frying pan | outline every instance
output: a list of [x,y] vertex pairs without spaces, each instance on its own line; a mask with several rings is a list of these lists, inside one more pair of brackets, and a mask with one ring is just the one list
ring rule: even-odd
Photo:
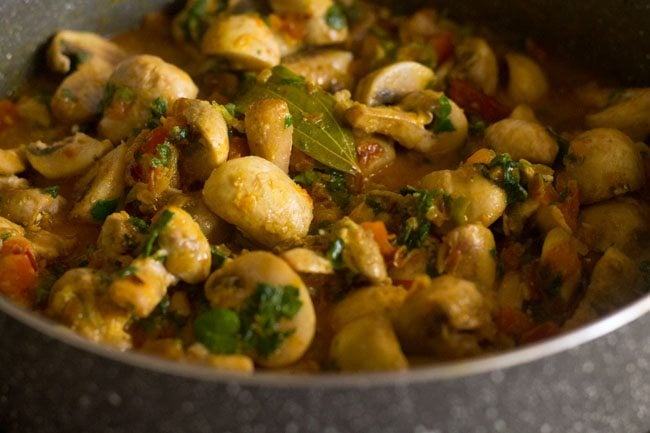
[[[650,295],[596,322],[566,335],[498,355],[416,369],[402,373],[302,376],[265,372],[249,377],[227,375],[204,367],[175,363],[134,353],[123,353],[87,342],[69,331],[0,299],[0,433],[59,432],[221,432],[261,433],[341,432],[406,433],[505,432],[577,433],[582,432],[647,433],[650,425]],[[610,0],[606,3],[596,1],[531,0],[524,2],[497,0],[488,1],[436,2],[458,20],[472,19],[492,27],[531,35],[566,57],[590,66],[619,82],[650,85],[650,5],[645,1]],[[91,29],[108,35],[136,25],[146,10],[170,6],[169,1],[83,0],[4,0],[0,1],[0,96],[9,94],[35,68],[42,67],[38,49],[59,28]]]

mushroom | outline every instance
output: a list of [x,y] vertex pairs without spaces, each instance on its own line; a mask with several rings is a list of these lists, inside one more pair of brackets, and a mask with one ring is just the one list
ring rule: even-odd
[[31,143],[27,148],[26,156],[31,166],[42,175],[49,179],[57,179],[75,176],[85,172],[100,158],[112,149],[112,143],[107,140],[97,140],[83,133],[78,132],[72,136],[68,137],[49,146],[41,141]]
[[350,68],[353,58],[353,54],[349,51],[333,49],[322,49],[312,51],[302,52],[282,59],[282,64],[295,73],[304,76],[306,80],[321,87],[326,90],[333,92],[344,89],[349,89],[352,84],[352,78],[350,72]]
[[606,128],[598,128],[584,132],[571,140],[568,151],[563,160],[567,177],[576,180],[579,186],[581,203],[588,204],[604,200],[633,191],[639,190],[645,184],[645,175],[643,162],[639,149],[629,137],[618,130]]
[[227,160],[229,149],[228,127],[219,107],[202,100],[181,98],[175,102],[172,110],[173,116],[180,116],[185,119],[189,126],[192,137],[188,146],[181,149],[180,166],[185,177],[184,181],[190,183],[194,180],[204,182],[215,168]]
[[348,217],[343,217],[336,225],[334,232],[337,238],[343,242],[342,260],[346,267],[359,274],[369,281],[374,284],[381,284],[389,281],[386,268],[385,262],[378,245],[374,238],[373,234],[367,229],[357,224]]
[[429,90],[411,93],[404,98],[399,106],[392,107],[383,106],[371,107],[358,103],[354,104],[345,111],[344,115],[347,121],[355,128],[369,134],[377,133],[391,137],[406,148],[415,150],[430,156],[438,156],[455,150],[462,146],[467,138],[468,126],[467,120],[462,110],[442,93]]
[[234,68],[239,69],[259,71],[266,68],[270,68],[280,63],[280,49],[271,30],[260,17],[240,14],[223,17],[216,20],[209,28],[203,37],[201,48],[203,54],[220,56],[229,60]]
[[[51,100],[51,107],[53,115],[61,122],[72,124],[78,124],[91,120],[99,114],[106,84],[115,66],[127,56],[126,52],[115,44],[100,36],[93,33],[66,30],[57,33],[50,44],[47,55],[49,67],[55,71],[63,73],[70,73],[62,82],[57,89]],[[76,67],[75,71],[71,70]]]
[[434,80],[435,76],[434,72],[429,68],[419,63],[411,61],[404,61],[391,64],[381,68],[367,75],[358,83],[355,93],[355,100],[369,106],[386,105],[396,103],[409,93],[416,91],[424,90],[429,83]]
[[75,190],[80,196],[70,213],[72,218],[87,222],[100,222],[117,207],[118,202],[122,197],[125,184],[124,175],[126,168],[126,157],[127,145],[123,143],[104,156],[94,167],[75,184]]
[[537,63],[527,56],[516,53],[507,53],[505,57],[509,72],[508,85],[508,95],[515,104],[533,104],[539,101],[547,95],[549,88],[549,84],[543,71]]
[[150,55],[139,55],[128,58],[119,64],[109,78],[107,86],[106,105],[99,127],[100,134],[115,143],[130,137],[153,121],[157,121],[160,116],[166,114],[167,108],[179,98],[195,98],[199,90],[188,74],[176,66],[165,62],[158,57]]
[[468,80],[475,84],[487,94],[492,95],[496,92],[498,81],[498,66],[496,56],[488,43],[483,38],[475,37],[470,37],[463,40],[457,45],[455,53],[457,60],[451,73],[453,75]]
[[125,350],[131,347],[131,337],[124,329],[131,319],[131,315],[127,310],[117,307],[108,297],[107,289],[109,277],[100,271],[88,268],[76,268],[68,271],[56,281],[51,290],[46,311],[47,315],[62,322],[83,336],[93,341],[106,343],[114,346],[121,350]]
[[508,153],[513,160],[517,161],[523,159],[533,163],[538,163],[551,165],[554,161],[559,150],[559,146],[557,142],[549,133],[545,127],[537,123],[525,120],[509,119],[504,119],[489,126],[485,132],[486,143],[498,153]]
[[0,176],[8,176],[17,174],[25,170],[25,154],[22,148],[15,149],[0,149]]
[[281,99],[262,99],[250,104],[246,111],[245,120],[246,134],[251,153],[264,158],[276,165],[286,173],[288,173],[292,147],[293,125],[287,102]]
[[305,18],[305,43],[316,46],[329,45],[344,42],[348,36],[348,29],[346,19],[344,14],[340,7],[331,0],[274,0],[270,2],[272,10],[280,15],[292,15]]
[[617,129],[627,134],[634,140],[642,141],[646,139],[650,133],[650,88],[646,88],[628,92],[629,94],[622,98],[616,103],[599,112],[587,116],[585,120],[586,124],[591,128],[604,127]]
[[339,331],[347,324],[363,316],[376,315],[382,315],[394,321],[397,312],[409,292],[401,286],[381,285],[379,286],[371,286],[355,290],[347,295],[344,299],[335,304],[330,315],[330,325],[334,331]]

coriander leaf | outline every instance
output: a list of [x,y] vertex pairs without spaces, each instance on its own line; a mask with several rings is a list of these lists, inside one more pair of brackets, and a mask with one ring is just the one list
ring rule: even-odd
[[149,229],[148,225],[143,219],[136,217],[129,217],[128,221],[130,225],[134,227],[138,233],[143,234],[144,234],[148,233]]
[[219,354],[232,354],[238,352],[239,346],[240,319],[234,311],[227,309],[213,309],[199,315],[194,323],[194,333],[197,340],[202,344],[211,352]]
[[161,125],[160,119],[165,116],[168,110],[168,105],[166,101],[160,97],[157,97],[153,102],[150,109],[151,117],[146,125],[149,130]]
[[397,238],[397,244],[404,245],[409,249],[418,248],[422,246],[429,235],[431,224],[427,221],[423,219],[419,219],[416,217],[410,217],[405,221]]
[[212,245],[211,248],[211,259],[212,257],[211,266],[212,271],[219,269],[224,263],[231,253],[230,249],[224,245]]
[[155,156],[151,158],[151,166],[155,168],[163,166],[168,167],[170,162],[172,154],[172,149],[170,144],[167,140],[162,143],[156,146],[156,152]]
[[118,203],[118,199],[117,198],[113,199],[103,200],[96,201],[90,211],[93,220],[98,221],[102,221],[106,219],[106,217],[113,213],[117,209]]
[[367,196],[364,201],[366,205],[372,209],[374,215],[377,215],[385,211],[383,203],[377,198],[371,196]]
[[308,170],[301,173],[293,178],[294,182],[304,187],[308,187],[312,185],[319,177],[318,173],[312,170]]
[[470,114],[468,117],[468,127],[470,135],[479,136],[483,136],[487,127],[485,121],[479,117],[475,115]]
[[350,131],[339,123],[335,115],[335,101],[332,95],[320,89],[309,89],[303,77],[295,74],[283,66],[277,66],[272,69],[272,73],[266,82],[255,81],[236,102],[237,110],[244,113],[249,105],[259,100],[267,98],[283,99],[287,104],[291,115],[294,128],[293,133],[293,142],[299,149],[326,166],[348,173],[359,173],[356,157],[356,149]]
[[284,125],[286,129],[292,126],[293,124],[293,119],[291,115],[292,114],[290,114],[285,117]]
[[436,114],[437,114],[436,120],[433,128],[434,132],[439,133],[448,132],[452,132],[456,130],[451,121],[450,116],[452,112],[452,107],[450,102],[446,95],[443,94],[439,100],[439,106]]
[[118,271],[117,274],[119,277],[124,278],[134,275],[138,270],[138,268],[133,266],[129,266]]
[[5,241],[11,238],[14,235],[10,232],[5,232],[1,234],[0,235],[0,240],[4,242]]
[[136,96],[134,91],[130,87],[124,86],[120,86],[115,89],[113,98],[118,101],[126,103],[130,103],[134,101]]
[[500,167],[503,171],[502,187],[506,191],[508,204],[525,201],[528,196],[528,192],[520,183],[521,179],[519,169],[521,165],[517,162],[512,160],[509,154],[505,153],[503,154],[499,154],[488,164],[488,168]]
[[299,289],[293,286],[275,286],[265,283],[259,283],[250,297],[247,298],[239,312],[239,317],[241,322],[242,340],[245,347],[254,351],[260,356],[266,358],[277,350],[286,338],[293,334],[296,329],[280,330],[280,322],[284,319],[293,319],[302,306],[302,302],[299,298]]
[[160,215],[156,221],[152,224],[149,237],[146,242],[143,251],[142,255],[145,257],[151,256],[153,251],[154,245],[157,240],[159,236],[161,231],[167,226],[175,214],[167,209],[165,209]]
[[332,244],[329,248],[325,255],[325,256],[332,264],[335,269],[340,269],[344,267],[343,261],[343,257],[342,255],[344,247],[344,243],[342,239],[337,238]]
[[50,195],[53,198],[57,198],[60,189],[58,185],[48,187],[39,189],[42,193]]
[[332,171],[326,184],[326,188],[332,199],[341,209],[345,209],[351,200],[351,195],[343,173],[336,171]]
[[325,16],[325,21],[329,27],[335,30],[343,30],[347,25],[346,17],[342,8],[338,4],[334,4],[327,9]]

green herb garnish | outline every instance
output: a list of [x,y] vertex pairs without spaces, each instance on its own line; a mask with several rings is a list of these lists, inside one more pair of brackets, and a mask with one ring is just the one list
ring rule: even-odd
[[162,143],[158,144],[156,148],[156,152],[155,156],[150,159],[151,166],[155,168],[163,166],[167,167],[170,163],[172,154],[172,149],[170,144],[167,140]]
[[149,237],[146,242],[143,251],[142,255],[145,257],[151,256],[155,244],[160,234],[170,222],[174,215],[174,213],[166,209],[160,214],[158,219],[152,224]]
[[53,186],[48,187],[44,188],[41,188],[40,191],[45,194],[49,195],[53,198],[57,198],[60,188],[57,184]]
[[309,187],[318,179],[319,175],[318,173],[312,170],[308,170],[301,173],[293,178],[294,182],[304,187]]
[[436,114],[437,114],[433,129],[435,133],[451,132],[455,131],[455,127],[451,121],[450,116],[452,112],[452,108],[451,103],[447,97],[444,93],[439,100],[439,106]]
[[210,351],[219,354],[230,354],[238,352],[240,340],[240,320],[236,312],[228,309],[212,309],[199,315],[194,323],[194,332],[196,339]]
[[117,209],[119,199],[115,198],[115,199],[100,200],[94,203],[93,207],[91,208],[90,213],[94,221],[103,221],[111,214]]
[[328,180],[325,185],[332,199],[341,209],[345,209],[351,201],[351,196],[344,174],[338,171],[332,171]]
[[344,244],[343,239],[337,238],[332,244],[326,252],[325,256],[332,264],[335,269],[342,269],[344,265],[343,260],[343,254]]
[[347,26],[347,22],[346,17],[342,8],[338,4],[334,4],[327,9],[325,16],[325,21],[329,27],[335,30],[343,30]]
[[290,114],[285,117],[284,124],[285,128],[288,128],[292,126],[293,124],[293,119],[291,115],[292,114]]
[[247,298],[239,312],[242,335],[242,342],[245,347],[253,350],[262,357],[267,357],[276,351],[287,337],[294,333],[296,329],[280,330],[280,322],[284,319],[293,319],[302,306],[299,289],[293,286],[275,286],[264,283],[259,283],[249,298]]
[[521,165],[517,162],[512,160],[509,154],[506,153],[497,155],[488,165],[488,168],[500,167],[503,171],[502,187],[506,191],[508,204],[525,201],[528,196],[528,192],[520,183],[521,179],[519,169]]
[[429,236],[431,225],[429,222],[423,219],[415,217],[410,217],[404,223],[396,241],[401,245],[405,245],[408,249],[412,249],[421,247]]
[[149,229],[149,225],[142,219],[137,217],[129,217],[128,221],[130,225],[134,227],[138,233],[143,234],[144,234],[148,233]]

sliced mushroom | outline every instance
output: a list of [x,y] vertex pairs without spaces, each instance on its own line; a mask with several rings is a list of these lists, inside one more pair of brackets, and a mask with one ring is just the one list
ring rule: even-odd
[[335,230],[336,236],[343,241],[344,246],[342,254],[343,262],[349,269],[361,275],[373,284],[381,284],[389,281],[386,268],[385,262],[378,245],[370,231],[357,224],[348,217],[345,217],[337,223]]
[[287,103],[281,99],[262,99],[250,105],[246,111],[245,120],[246,134],[251,153],[266,159],[276,165],[286,173],[288,173],[292,147],[293,126],[292,119]]
[[51,42],[48,51],[48,63],[53,70],[63,73],[69,73],[75,65],[76,70],[66,77],[59,86],[52,98],[51,105],[52,112],[59,121],[70,124],[86,122],[90,120],[99,114],[106,84],[115,66],[127,56],[126,52],[115,44],[100,36],[93,33],[66,30],[58,33]]
[[525,159],[530,162],[552,165],[559,150],[559,146],[556,140],[551,136],[546,128],[539,124],[525,120],[509,119],[504,119],[491,125],[485,132],[485,138],[488,145],[498,153],[508,153],[513,160]]
[[74,64],[81,64],[91,61],[100,60],[109,64],[115,65],[124,59],[127,54],[120,47],[95,33],[64,30],[56,34],[49,46],[47,54],[48,65],[56,72],[67,73],[71,71]]
[[382,285],[380,286],[372,286],[353,291],[342,300],[335,305],[330,315],[330,325],[334,331],[339,331],[347,324],[363,316],[376,315],[383,315],[394,321],[397,312],[407,295],[407,290],[399,286]]
[[[124,175],[126,168],[126,158],[127,144],[121,144],[103,157],[98,164],[77,182],[75,189],[81,196],[69,215],[73,218],[88,222],[101,222],[106,215],[108,209],[114,210],[122,196],[125,184]],[[106,209],[102,213],[100,208]]]
[[434,80],[435,76],[434,72],[429,68],[419,63],[411,61],[404,61],[391,64],[379,69],[369,74],[362,79],[356,87],[355,96],[355,100],[360,102],[369,106],[386,105],[398,102],[407,94],[415,91],[424,90],[429,83]]
[[333,274],[334,270],[331,261],[319,254],[307,248],[294,248],[283,252],[279,255],[297,272],[311,274]]
[[505,57],[508,67],[509,72],[508,89],[508,94],[514,103],[519,104],[533,104],[539,101],[546,96],[549,90],[549,85],[545,74],[537,63],[527,56],[515,53],[508,53]]
[[16,186],[6,185],[0,185],[0,216],[4,217],[13,222],[29,228],[39,225],[43,220],[56,215],[61,211],[66,201],[60,194],[55,197],[46,191],[20,184]]
[[112,149],[112,143],[107,140],[97,140],[83,133],[77,133],[51,145],[38,141],[27,146],[27,158],[32,167],[46,178],[53,179],[65,178],[78,175],[87,171],[95,162]]
[[563,229],[558,227],[551,230],[545,237],[540,258],[540,274],[542,277],[541,286],[548,297],[556,298],[565,304],[569,303],[575,294],[579,284],[582,273],[578,249],[578,243],[576,239]]
[[457,60],[451,75],[468,80],[480,87],[486,94],[492,95],[496,92],[498,81],[498,66],[496,57],[492,49],[485,39],[477,37],[470,37],[463,40],[457,45],[455,53]]
[[357,156],[357,161],[362,173],[366,176],[371,176],[395,161],[396,157],[395,147],[392,140],[376,135],[370,135],[362,133],[356,133],[354,139]]
[[158,57],[150,55],[137,55],[129,58],[119,64],[109,78],[107,90],[106,107],[99,125],[100,134],[115,143],[132,136],[147,125],[148,121],[155,115],[165,114],[167,108],[180,98],[195,98],[198,92],[198,88],[187,73],[174,65],[165,62]]
[[175,283],[176,279],[157,258],[149,257],[135,259],[121,276],[112,281],[108,289],[109,296],[114,303],[139,317],[147,317],[155,308],[167,292],[168,287]]
[[22,149],[0,149],[0,176],[7,176],[17,174],[25,170],[25,155]]
[[197,139],[181,150],[180,167],[188,184],[195,180],[204,182],[215,168],[227,160],[229,149],[228,127],[219,107],[205,101],[181,98],[175,102],[172,111],[175,115],[184,117],[189,125],[190,131]]
[[646,139],[650,133],[650,88],[636,90],[627,97],[597,113],[593,114],[587,116],[585,121],[588,126],[593,128],[604,127],[617,129],[629,135],[632,139],[641,141]]
[[209,27],[202,40],[201,49],[204,54],[221,56],[227,58],[234,68],[248,70],[260,70],[272,67],[280,63],[280,49],[270,29],[261,18],[251,15],[231,15],[217,20]]
[[[415,92],[407,96],[399,107],[369,107],[362,104],[355,104],[345,111],[344,115],[347,121],[355,128],[369,134],[377,133],[391,137],[406,148],[415,150],[430,156],[438,156],[458,149],[465,141],[467,137],[468,125],[467,120],[462,110],[452,101],[445,97],[447,106],[450,112],[446,114],[447,128],[437,131],[436,123],[426,128],[425,125],[433,120],[439,112],[443,99],[443,93],[427,90],[420,92]],[[417,110],[417,112],[405,111],[407,109]]]
[[343,89],[349,89],[352,83],[350,68],[353,58],[353,54],[349,51],[330,49],[322,49],[313,51],[304,52],[288,57],[282,59],[282,64],[295,73],[304,76],[307,81],[318,85],[326,90],[334,92]]

